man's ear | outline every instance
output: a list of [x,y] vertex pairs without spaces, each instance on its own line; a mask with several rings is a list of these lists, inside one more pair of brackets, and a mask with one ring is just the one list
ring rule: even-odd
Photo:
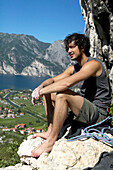
[[81,48],[81,50],[83,53],[85,49],[83,48]]

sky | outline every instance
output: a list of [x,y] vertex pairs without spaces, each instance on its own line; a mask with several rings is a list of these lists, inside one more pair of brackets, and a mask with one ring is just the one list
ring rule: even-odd
[[43,42],[53,43],[54,41],[58,40],[62,40],[69,34],[76,32],[80,33],[84,33],[84,27],[85,25],[83,17],[81,13],[81,9],[80,7],[79,0],[0,0],[0,32],[12,34],[12,33],[17,34],[21,34],[32,35],[39,40]]

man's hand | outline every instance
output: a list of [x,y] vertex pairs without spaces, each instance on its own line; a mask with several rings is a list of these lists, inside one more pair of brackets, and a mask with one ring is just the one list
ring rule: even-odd
[[40,85],[39,87],[34,89],[32,93],[32,103],[35,107],[36,103],[36,99],[38,99],[40,101],[42,97],[40,94],[40,90],[42,87]]

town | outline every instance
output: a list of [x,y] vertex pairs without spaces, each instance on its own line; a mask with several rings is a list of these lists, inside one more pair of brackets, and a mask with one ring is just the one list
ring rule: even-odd
[[[46,122],[46,120],[44,110],[43,101],[42,101],[39,103],[37,103],[37,107],[34,107],[31,102],[31,90],[22,90],[18,91],[7,89],[5,89],[0,91],[0,130],[2,130],[4,132],[12,132],[19,133],[23,135],[27,135],[42,131],[43,126]],[[16,123],[17,121],[17,125]]]
[[26,128],[26,124],[17,124],[17,126],[16,124],[14,128],[2,128],[2,131],[8,131],[12,132],[10,131],[17,132],[18,132],[25,135],[27,134],[28,135],[35,133],[33,132],[39,133],[37,132],[42,132],[42,130],[38,128],[35,130],[35,129],[30,127]]

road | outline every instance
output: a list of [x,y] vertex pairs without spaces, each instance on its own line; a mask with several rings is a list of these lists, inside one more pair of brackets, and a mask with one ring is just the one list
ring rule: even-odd
[[[22,107],[13,102],[9,100],[9,96],[13,93],[16,93],[18,91],[11,91],[11,92],[5,95],[4,98],[5,100],[13,106],[17,108]],[[44,120],[44,117],[43,117],[39,115],[33,114],[35,113],[30,112],[25,109],[23,110],[27,111],[27,113],[31,116],[35,117],[36,118],[40,118]]]

